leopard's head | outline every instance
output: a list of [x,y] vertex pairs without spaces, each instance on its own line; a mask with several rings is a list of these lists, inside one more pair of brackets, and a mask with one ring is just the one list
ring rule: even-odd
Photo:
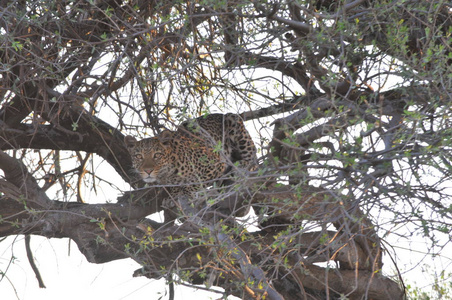
[[140,175],[145,183],[154,183],[152,182],[162,183],[162,180],[172,173],[174,168],[172,164],[171,155],[171,144],[172,132],[168,130],[163,132],[157,137],[148,138],[137,141],[135,137],[130,136],[126,136],[124,140],[132,159],[133,166]]

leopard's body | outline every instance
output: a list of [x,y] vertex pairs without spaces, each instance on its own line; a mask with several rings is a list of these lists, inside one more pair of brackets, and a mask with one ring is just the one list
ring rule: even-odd
[[156,137],[148,138],[138,141],[134,137],[128,136],[124,140],[131,155],[134,168],[139,172],[143,181],[165,185],[188,185],[192,191],[198,189],[200,185],[210,185],[214,181],[229,172],[234,163],[239,162],[239,166],[243,168],[252,169],[256,162],[256,149],[252,139],[239,116],[234,114],[212,114],[182,123],[175,132],[166,130]]

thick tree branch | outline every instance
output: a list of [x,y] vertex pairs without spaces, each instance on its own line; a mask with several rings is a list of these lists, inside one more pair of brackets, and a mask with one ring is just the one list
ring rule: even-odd
[[[268,281],[265,274],[262,269],[258,267],[253,265],[245,252],[226,235],[223,233],[218,233],[217,236],[221,246],[223,246],[226,250],[230,252],[232,257],[237,260],[240,265],[243,274],[245,282],[249,282],[248,286],[252,283],[251,289],[259,294],[268,294],[268,299],[277,300],[285,300],[273,287]],[[262,289],[257,287],[262,286]]]
[[[78,203],[55,203],[51,211],[35,211],[28,216],[42,216],[28,224],[24,223],[22,228],[15,233],[26,232],[53,237],[68,237],[74,240],[90,262],[101,263],[131,256],[140,263],[150,259],[155,263],[155,267],[147,268],[148,276],[156,278],[161,276],[161,266],[171,269],[176,260],[180,268],[192,268],[199,264],[200,252],[206,265],[212,260],[210,248],[197,248],[187,251],[185,236],[196,236],[198,221],[191,223],[191,217],[180,226],[144,222],[139,226],[139,220],[161,208],[157,204],[163,202],[169,195],[165,193],[158,193],[156,189],[145,189],[138,192],[137,197],[129,195],[118,204],[103,204],[93,205]],[[306,186],[301,199],[290,187],[272,187],[267,190],[255,193],[252,202],[256,207],[267,207],[272,209],[267,212],[270,216],[278,218],[289,224],[300,216],[309,216],[309,220],[318,220],[324,222],[337,220],[342,215],[340,206],[334,201],[325,202],[325,197],[330,192]],[[343,235],[336,239],[336,233],[328,233],[332,247],[327,246],[332,256],[324,256],[324,260],[335,259],[354,269],[366,264],[357,244],[347,250],[347,238]],[[238,257],[238,261],[245,259],[241,264],[242,272],[256,277],[258,281],[266,280],[263,274],[246,262],[247,253],[243,252],[242,247],[253,256],[262,251],[254,248],[257,244],[253,243],[248,246],[241,241],[234,241],[225,235],[219,234],[219,245]],[[154,244],[160,246],[148,248],[143,254],[124,253],[124,245],[134,245],[133,249],[141,245],[135,237],[145,239],[149,234]],[[309,253],[310,249],[320,249],[319,238],[314,232],[300,236],[301,247]],[[331,283],[335,291],[342,293],[363,292],[360,285],[356,291],[347,284],[340,285]],[[318,282],[303,275],[305,279],[301,280],[304,287],[325,290],[324,284],[320,287]],[[383,299],[373,286],[381,281],[370,280],[369,293],[377,299]],[[270,231],[266,240],[260,240],[270,249],[275,235]],[[345,269],[340,271],[342,278],[355,278],[356,273]],[[268,286],[269,298],[280,299],[279,293]],[[320,260],[313,257],[312,261],[304,260],[305,267]],[[304,271],[294,269],[300,279]],[[167,236],[172,236],[173,243],[168,243]],[[360,276],[363,285],[367,277]],[[168,254],[175,259],[168,261]],[[1,206],[5,205],[8,201],[1,201]],[[282,210],[288,214],[275,213]],[[210,220],[216,219],[204,214]],[[286,200],[275,202],[277,198]],[[11,230],[2,234],[11,234]],[[364,231],[363,236],[369,236]],[[319,272],[314,267],[313,271]],[[210,231],[215,232],[214,228]]]
[[123,143],[123,135],[111,126],[95,117],[84,114],[84,117],[80,118],[78,124],[78,132],[84,133],[75,136],[72,131],[68,132],[60,129],[62,128],[49,125],[36,125],[20,124],[12,128],[5,126],[0,126],[0,149],[4,150],[24,148],[61,150],[84,151],[88,153],[95,153],[104,158],[118,173],[126,182],[135,183],[137,179],[135,174],[130,170],[132,169],[130,156]]
[[[102,2],[3,1],[0,24],[4,37],[0,46],[0,149],[23,155],[23,163],[0,151],[0,235],[25,234],[71,238],[90,262],[101,263],[129,257],[144,266],[142,273],[150,278],[167,277],[169,273],[189,284],[221,285],[227,293],[246,298],[261,297],[290,300],[347,297],[351,299],[402,299],[402,288],[383,274],[381,258],[384,249],[376,230],[385,226],[375,213],[394,212],[394,220],[420,227],[425,235],[444,234],[451,225],[446,181],[451,177],[449,142],[450,130],[450,46],[451,9],[444,1],[413,1],[395,2],[318,0],[307,4],[228,1],[209,7],[193,2],[137,0],[133,4],[121,0]],[[138,128],[144,137],[163,120],[177,124],[182,115],[203,115],[207,110],[240,111],[247,121],[285,112],[275,123],[269,155],[260,159],[259,171],[234,173],[234,185],[227,187],[212,182],[210,188],[181,196],[176,185],[150,187],[127,192],[114,204],[87,204],[49,200],[62,192],[38,187],[37,178],[58,173],[63,191],[72,190],[72,202],[82,190],[74,188],[75,174],[87,163],[87,176],[77,182],[96,192],[111,182],[96,164],[79,157],[69,159],[69,171],[61,171],[60,157],[42,149],[81,151],[98,154],[131,185],[144,185],[132,170],[131,158],[123,142],[122,129]],[[420,170],[438,170],[438,182],[428,182]],[[164,212],[164,224],[145,219],[150,214]],[[329,268],[317,267],[315,263],[328,264]],[[323,186],[315,189],[307,183]]]
[[34,177],[30,174],[25,166],[18,160],[13,158],[2,151],[0,151],[0,169],[2,169],[5,175],[5,179],[16,187],[24,199],[25,203],[31,208],[43,208],[48,207],[51,201],[38,185]]
[[337,272],[334,270],[324,271],[326,269],[313,265],[304,268],[296,269],[294,271],[301,282],[307,287],[317,290],[321,290],[327,288],[345,295],[350,298],[384,300],[399,300],[404,299],[404,293],[397,283],[384,276],[367,271],[360,271],[357,273],[352,270]]

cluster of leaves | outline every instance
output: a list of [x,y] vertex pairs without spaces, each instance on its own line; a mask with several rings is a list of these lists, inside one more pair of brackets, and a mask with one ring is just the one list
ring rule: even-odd
[[[381,275],[381,252],[385,239],[387,252],[397,254],[396,244],[425,236],[431,243],[426,253],[448,248],[452,226],[451,178],[452,60],[452,12],[448,1],[378,1],[366,0],[344,1],[317,0],[295,1],[138,1],[5,1],[1,2],[0,41],[0,145],[9,152],[0,156],[2,194],[0,236],[22,233],[69,237],[77,240],[89,260],[99,262],[130,256],[144,265],[154,278],[171,271],[188,281],[220,284],[233,294],[256,295],[265,288],[272,299],[279,296],[271,292],[288,288],[284,298],[306,286],[305,295],[322,296],[357,293],[318,276],[320,288],[308,277],[318,270],[310,267],[325,253],[322,261],[337,260],[338,270],[347,275],[337,242],[366,253],[356,260]],[[111,194],[129,185],[135,187],[142,185],[131,170],[131,160],[122,142],[125,132],[143,137],[177,125],[182,119],[214,112],[240,112],[260,148],[260,167],[251,178],[242,177],[230,191],[212,188],[190,200],[179,198],[179,210],[170,209],[158,190],[151,198],[132,193],[128,214],[113,205],[101,208],[79,204],[113,200]],[[253,207],[257,220],[241,221],[224,211],[213,209],[234,195]],[[148,214],[162,211],[179,219],[181,224],[153,224],[138,232],[134,228]],[[81,220],[64,220],[55,213],[41,213],[68,209]],[[99,234],[94,243],[86,234],[92,224]],[[301,262],[307,265],[303,272],[290,269]],[[13,173],[11,156],[22,174]],[[81,226],[65,229],[70,221]],[[246,231],[257,224],[256,234]],[[99,240],[105,249],[94,249]],[[110,231],[120,227],[118,237]],[[107,199],[99,198],[103,189]],[[20,199],[12,203],[2,199]]]

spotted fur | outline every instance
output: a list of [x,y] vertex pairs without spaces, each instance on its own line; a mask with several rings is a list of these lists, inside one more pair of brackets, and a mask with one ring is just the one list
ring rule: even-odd
[[145,182],[166,185],[192,185],[193,189],[198,189],[201,184],[210,185],[215,180],[229,172],[234,163],[238,162],[240,167],[253,170],[256,162],[256,149],[252,139],[239,116],[234,114],[212,114],[182,123],[176,131],[166,130],[156,137],[148,138],[138,141],[132,136],[125,136],[125,143],[132,157],[133,166]]

